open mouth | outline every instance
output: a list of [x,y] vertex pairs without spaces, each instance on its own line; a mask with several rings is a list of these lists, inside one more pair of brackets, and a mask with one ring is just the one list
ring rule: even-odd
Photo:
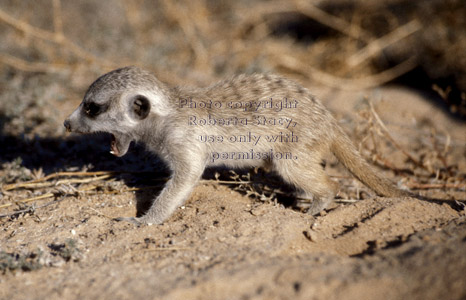
[[111,142],[110,147],[111,148],[110,153],[118,157],[120,157],[126,154],[130,145],[131,141],[131,139],[129,136],[125,135],[111,134],[112,138]]
[[112,134],[111,149],[110,153],[116,156],[120,156],[120,152],[117,146],[117,142],[115,137],[116,136]]

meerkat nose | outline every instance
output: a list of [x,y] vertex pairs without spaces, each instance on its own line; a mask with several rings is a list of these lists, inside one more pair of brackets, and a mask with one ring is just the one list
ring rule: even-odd
[[71,132],[71,125],[69,120],[68,119],[64,121],[64,127],[65,127],[67,132]]

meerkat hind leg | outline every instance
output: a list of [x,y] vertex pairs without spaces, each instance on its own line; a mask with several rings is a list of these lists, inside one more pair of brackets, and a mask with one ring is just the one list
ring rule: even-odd
[[298,189],[298,197],[307,198],[313,198],[312,202],[308,211],[309,214],[316,215],[333,202],[335,195],[338,189],[338,184],[330,179],[325,172],[318,160],[304,162],[300,161],[291,163],[284,161],[280,161],[276,166],[276,170],[286,182],[290,183]]

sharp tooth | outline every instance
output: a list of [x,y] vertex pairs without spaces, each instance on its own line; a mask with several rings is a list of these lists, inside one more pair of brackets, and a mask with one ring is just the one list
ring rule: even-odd
[[110,152],[110,154],[115,155],[115,153],[112,149]]

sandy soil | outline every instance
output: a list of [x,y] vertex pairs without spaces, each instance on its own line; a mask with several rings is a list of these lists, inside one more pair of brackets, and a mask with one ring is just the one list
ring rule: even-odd
[[[302,60],[314,66],[325,67],[326,57],[318,53],[338,53],[336,62],[355,53],[360,45],[344,35],[336,35],[335,40],[349,47],[325,51],[331,40],[316,38],[315,46],[301,45],[266,28],[258,14],[284,10],[280,18],[293,17],[283,5],[265,7],[262,2],[255,2],[254,11],[240,1],[235,4],[224,1],[207,9],[196,1],[170,6],[171,0],[154,3],[117,1],[108,10],[108,1],[62,1],[63,29],[67,38],[89,52],[83,52],[42,32],[8,23],[3,16],[0,25],[0,186],[0,299],[371,299],[466,299],[466,123],[454,117],[428,93],[394,85],[351,91],[321,87]],[[112,64],[106,62],[97,66],[92,55],[106,58],[114,64],[132,63],[149,67],[169,83],[206,84],[233,73],[259,71],[280,73],[304,83],[331,110],[366,158],[383,174],[398,185],[434,200],[427,201],[411,198],[379,198],[356,180],[330,155],[327,159],[325,169],[341,187],[338,199],[329,209],[314,217],[292,204],[289,197],[270,195],[263,187],[283,189],[282,183],[259,170],[209,170],[186,203],[164,224],[141,227],[114,221],[114,217],[133,216],[144,211],[148,200],[162,188],[167,172],[162,162],[138,145],[133,145],[126,156],[118,159],[109,154],[110,138],[106,135],[68,136],[63,127],[63,120],[79,104],[88,85]],[[58,27],[50,1],[5,1],[0,7],[15,18],[49,32]],[[328,70],[340,70],[336,75],[345,75],[346,70],[330,59]],[[32,64],[12,62],[7,55],[26,59]],[[359,69],[362,75],[372,70],[367,63]],[[64,171],[72,173],[46,177]]]
[[[254,200],[229,186],[206,180],[197,187],[187,203],[162,225],[136,227],[132,225],[113,221],[109,217],[136,215],[136,201],[142,201],[151,191],[139,194],[125,192],[109,195],[103,192],[70,196],[27,214],[1,219],[0,250],[19,261],[22,257],[32,264],[8,269],[3,256],[3,273],[0,277],[0,299],[83,299],[159,299],[406,299],[461,299],[465,297],[466,245],[466,220],[464,208],[453,200],[466,200],[464,189],[431,189],[419,192],[440,200],[433,202],[422,201],[413,198],[393,199],[372,197],[370,191],[348,176],[342,167],[332,162],[327,171],[342,183],[342,194],[355,200],[357,188],[365,199],[354,203],[339,203],[315,218],[285,204]],[[456,162],[464,170],[464,135],[466,126],[451,120],[442,111],[436,110],[417,93],[395,87],[357,93],[332,94],[323,90],[317,91],[332,100],[325,101],[338,117],[350,116],[344,121],[348,130],[359,120],[355,108],[362,100],[361,95],[372,97],[383,120],[387,122],[392,134],[410,151],[421,148],[421,143],[426,125],[414,122],[430,110],[437,130],[450,132],[452,146],[448,160]],[[119,160],[106,154],[105,138],[95,136],[84,151],[94,151],[102,169],[117,165],[123,168],[139,160],[152,161],[139,147],[133,147],[129,158]],[[57,161],[66,160],[59,147],[72,148],[65,154],[82,153],[79,144],[83,139],[60,141],[35,140],[35,147],[54,144],[46,155],[56,156]],[[150,175],[116,176],[116,190],[135,181],[150,180]],[[380,170],[402,184],[412,176],[402,175],[395,176],[391,170]],[[394,151],[385,155],[392,163],[402,165],[404,160]],[[1,204],[10,202],[6,191]],[[2,174],[12,173],[4,164]],[[70,103],[66,108],[69,112],[75,103]],[[67,166],[78,163],[75,157]],[[25,157],[25,166],[33,163]],[[396,123],[390,120],[396,114]],[[33,193],[24,192],[24,197]]]

